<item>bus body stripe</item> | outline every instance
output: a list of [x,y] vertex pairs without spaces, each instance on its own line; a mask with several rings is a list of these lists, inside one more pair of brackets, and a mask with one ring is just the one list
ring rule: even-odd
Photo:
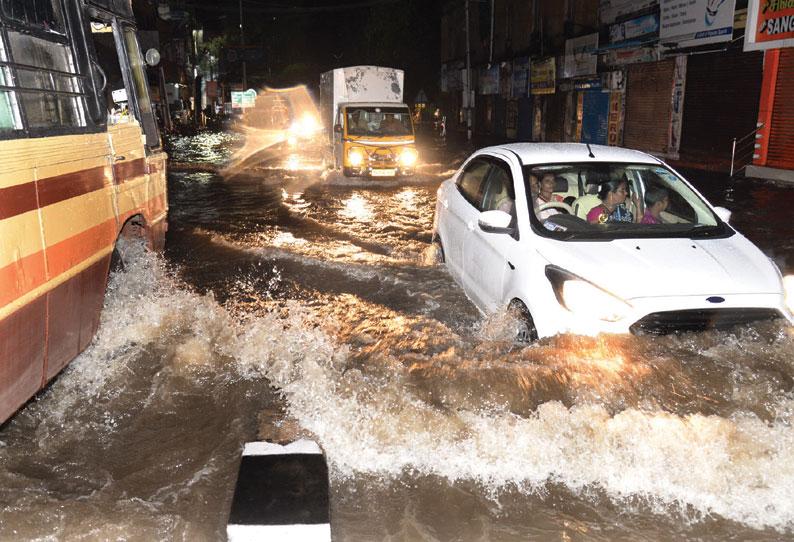
[[147,174],[146,158],[139,158],[129,161],[123,161],[117,162],[113,165],[117,186],[136,178]]
[[[64,278],[59,275],[66,273],[85,260],[112,247],[118,234],[117,218],[114,217],[95,226],[54,244],[46,249],[47,261],[50,277],[48,282],[45,272],[44,251],[40,250],[0,268],[0,312],[5,312],[9,309],[7,305],[22,296],[48,283],[55,285]],[[166,209],[165,194],[161,193],[148,201],[142,208]],[[149,218],[151,226],[165,218],[164,213],[160,216],[154,215]],[[124,214],[128,217],[139,214],[140,210],[132,210]],[[123,224],[124,215],[120,215]]]
[[41,208],[51,205],[101,189],[111,184],[112,180],[112,172],[108,166],[102,166],[81,170],[44,179],[38,181],[39,200]]
[[83,231],[65,240],[46,248],[48,269],[51,277],[56,277],[108,246],[112,246],[116,238],[116,221],[115,217],[92,228]]
[[[43,208],[48,206],[104,188],[113,182],[113,171],[117,172],[116,184],[121,185],[137,179],[146,174],[146,159],[137,159],[128,163],[122,162],[113,166],[113,170],[108,166],[101,166],[46,178],[0,189],[0,220],[13,217],[35,209],[39,206]],[[163,166],[157,165],[158,171]],[[37,203],[37,188],[39,201]]]
[[31,182],[0,189],[0,220],[19,215],[28,212],[37,208],[36,189],[35,182]]
[[0,307],[3,307],[18,297],[27,293],[46,282],[44,255],[43,250],[22,258],[13,263],[0,268]]

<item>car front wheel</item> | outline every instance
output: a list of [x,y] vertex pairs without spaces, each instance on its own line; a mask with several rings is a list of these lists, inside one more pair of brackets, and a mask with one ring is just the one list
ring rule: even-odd
[[538,340],[538,336],[534,321],[527,307],[519,300],[515,299],[509,304],[509,310],[516,316],[518,323],[518,327],[516,335],[516,341],[520,343],[528,344]]

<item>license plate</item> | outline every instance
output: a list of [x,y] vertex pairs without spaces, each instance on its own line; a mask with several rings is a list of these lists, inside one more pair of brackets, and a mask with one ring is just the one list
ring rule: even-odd
[[371,172],[371,176],[376,177],[388,177],[395,176],[395,170],[393,169],[373,169]]

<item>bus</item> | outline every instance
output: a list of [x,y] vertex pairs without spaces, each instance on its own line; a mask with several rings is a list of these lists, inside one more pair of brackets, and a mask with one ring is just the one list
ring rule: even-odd
[[120,238],[139,240],[155,251],[163,248],[167,225],[166,158],[161,143],[147,81],[145,60],[159,57],[155,49],[144,55],[140,47],[130,0],[0,0],[0,239],[0,425],[6,421],[93,341],[99,320],[112,258]]

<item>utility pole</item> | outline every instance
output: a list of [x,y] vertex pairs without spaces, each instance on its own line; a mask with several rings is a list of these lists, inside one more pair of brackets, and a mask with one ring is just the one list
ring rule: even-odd
[[242,91],[246,91],[247,89],[246,63],[245,58],[245,43],[244,36],[243,19],[243,15],[242,0],[239,0],[240,31],[241,33],[241,47],[242,69]]
[[474,97],[471,88],[472,83],[471,70],[470,35],[469,22],[470,18],[469,13],[469,0],[464,0],[465,4],[466,40],[466,77],[463,100],[463,105],[466,112],[467,122],[467,137],[469,142],[471,142],[472,136],[472,119],[474,106],[473,99]]

